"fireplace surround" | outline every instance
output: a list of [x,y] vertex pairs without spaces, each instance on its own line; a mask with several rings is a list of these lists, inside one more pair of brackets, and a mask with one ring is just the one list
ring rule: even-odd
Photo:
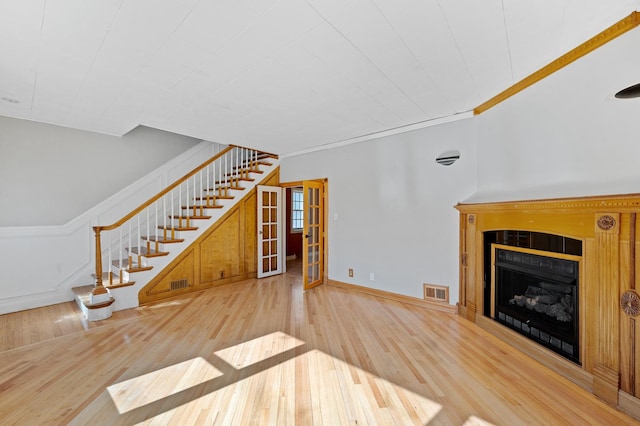
[[[640,231],[636,225],[640,204],[640,194],[491,203],[460,204],[456,206],[460,213],[460,285],[458,313],[614,406],[640,419],[640,323],[640,300],[636,270],[640,264]],[[565,276],[528,278],[527,264],[540,260],[539,255],[546,262],[559,262],[560,267],[571,271]],[[518,285],[498,293],[496,289],[496,263],[500,274],[517,280]],[[552,330],[563,328],[561,335],[541,334],[539,324],[530,324],[552,319]],[[544,303],[535,314],[537,318],[520,318],[520,314],[533,309],[539,303]],[[513,261],[513,253],[521,257],[522,262]],[[566,321],[570,317],[575,322],[567,326]]]

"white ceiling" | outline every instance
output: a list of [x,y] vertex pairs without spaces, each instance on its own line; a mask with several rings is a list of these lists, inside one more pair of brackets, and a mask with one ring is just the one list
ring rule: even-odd
[[0,115],[20,118],[120,136],[140,124],[219,143],[247,146],[283,154],[467,112],[639,8],[639,0],[138,0],[0,0]]

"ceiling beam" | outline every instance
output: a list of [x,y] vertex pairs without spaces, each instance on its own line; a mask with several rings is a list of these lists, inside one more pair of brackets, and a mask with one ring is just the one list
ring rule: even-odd
[[634,11],[629,15],[567,53],[516,83],[492,98],[473,109],[474,115],[480,114],[511,97],[530,86],[538,82],[582,57],[639,25],[640,23],[640,12]]

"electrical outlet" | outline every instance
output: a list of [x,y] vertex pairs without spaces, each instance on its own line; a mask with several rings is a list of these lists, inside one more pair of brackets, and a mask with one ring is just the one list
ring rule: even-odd
[[372,272],[370,272],[369,277],[370,281],[374,281],[375,279],[375,274]]
[[350,277],[354,277],[354,273],[353,269],[349,268],[351,269],[348,269],[348,276]]

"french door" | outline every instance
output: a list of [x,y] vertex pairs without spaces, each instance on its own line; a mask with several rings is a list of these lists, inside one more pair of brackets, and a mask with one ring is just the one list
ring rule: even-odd
[[303,181],[303,202],[304,208],[303,223],[303,249],[302,247],[304,289],[306,290],[314,287],[322,283],[324,278],[323,274],[324,264],[324,204],[323,183],[315,181]]
[[282,232],[281,209],[282,191],[280,187],[264,186],[259,185],[257,188],[257,198],[258,236],[257,240],[258,250],[257,278],[262,278],[282,273],[283,256],[282,253]]

